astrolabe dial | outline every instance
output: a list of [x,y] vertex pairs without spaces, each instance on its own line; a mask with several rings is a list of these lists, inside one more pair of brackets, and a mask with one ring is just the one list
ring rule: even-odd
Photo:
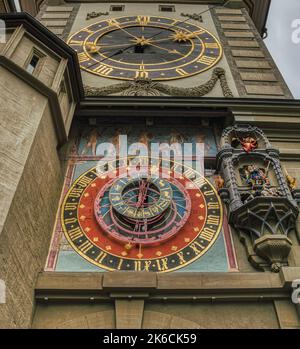
[[75,33],[69,38],[68,43],[77,52],[81,68],[93,74],[105,77],[126,80],[133,80],[139,78],[146,78],[154,80],[168,80],[188,77],[210,69],[218,63],[222,56],[222,46],[216,37],[204,28],[192,23],[171,18],[152,16],[138,16],[123,17],[107,19],[93,24]]
[[191,208],[191,201],[189,196],[184,187],[178,182],[174,181],[170,182],[164,179],[157,177],[145,178],[141,177],[135,178],[123,178],[111,181],[101,189],[95,201],[95,212],[96,218],[102,228],[111,237],[120,242],[125,242],[126,249],[135,245],[141,245],[145,246],[158,245],[167,240],[172,238],[183,226],[186,222],[190,214]]
[[76,252],[88,261],[106,270],[169,272],[186,266],[199,258],[212,247],[220,232],[222,224],[222,208],[219,196],[208,180],[189,167],[184,167],[182,172],[182,166],[174,163],[171,170],[160,166],[159,172],[154,175],[139,174],[134,176],[124,176],[126,168],[121,166],[117,167],[108,166],[109,170],[100,173],[95,168],[91,168],[74,182],[66,196],[62,205],[61,214],[62,227],[67,239]]

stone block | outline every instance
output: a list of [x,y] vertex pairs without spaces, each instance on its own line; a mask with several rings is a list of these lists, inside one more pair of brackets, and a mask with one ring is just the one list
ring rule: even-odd
[[52,27],[48,29],[51,30],[54,34],[58,35],[62,35],[64,30],[64,28],[58,28]]
[[228,43],[229,46],[236,47],[241,47],[254,48],[258,48],[260,47],[258,42],[255,40],[229,40]]
[[220,9],[215,9],[215,11],[217,14],[221,14],[236,15],[242,15],[242,11],[239,9],[234,9],[218,8]]
[[224,29],[229,29],[246,30],[250,30],[250,28],[248,24],[231,23],[221,23],[221,27]]
[[266,61],[250,60],[236,60],[236,64],[238,68],[242,68],[257,69],[271,69],[271,65]]
[[115,303],[116,319],[116,329],[141,329],[142,325],[143,316],[144,308],[144,300],[120,300],[116,299]]
[[246,18],[242,16],[218,16],[218,18],[220,21],[233,22],[246,22]]
[[235,57],[243,57],[262,58],[264,57],[264,53],[262,51],[256,50],[234,50],[236,49],[232,50],[232,55]]
[[115,272],[111,273],[105,273],[103,280],[103,289],[114,289],[118,288],[118,291],[125,289],[139,290],[142,289],[155,289],[157,284],[156,273],[146,272]]
[[242,80],[247,81],[261,81],[272,82],[277,81],[277,79],[274,74],[270,73],[260,73],[242,72],[240,73]]
[[42,20],[45,19],[68,19],[70,17],[70,13],[46,13],[42,15]]
[[279,96],[284,95],[284,93],[281,87],[279,86],[257,85],[245,85],[245,87],[247,94],[260,95],[268,95]]
[[57,272],[53,273],[49,272],[46,272],[39,275],[36,286],[36,290],[86,290],[84,289],[93,290],[102,290],[102,284],[103,274],[99,273],[61,273]]
[[49,6],[46,8],[46,12],[71,12],[73,11],[73,7],[59,6]]
[[67,25],[68,21],[66,20],[59,20],[61,21],[54,20],[56,21],[52,20],[54,21],[42,21],[42,24],[48,27],[63,27]]
[[226,37],[235,38],[254,38],[254,34],[252,32],[244,31],[227,31],[223,33]]

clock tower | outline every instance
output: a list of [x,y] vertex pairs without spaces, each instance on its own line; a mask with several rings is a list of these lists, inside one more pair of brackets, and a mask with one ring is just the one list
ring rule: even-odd
[[[64,328],[300,328],[300,308],[291,297],[300,278],[299,193],[297,183],[300,168],[298,138],[300,123],[299,102],[294,100],[249,14],[249,3],[241,0],[187,1],[104,1],[45,1],[35,19],[25,13],[2,15],[7,27],[7,41],[0,44],[1,79],[8,103],[0,115],[18,115],[19,128],[9,116],[0,134],[5,141],[0,157],[4,167],[0,172],[7,189],[1,189],[0,241],[1,251],[0,277],[7,286],[7,302],[0,307],[4,315],[3,327]],[[15,160],[11,177],[7,177],[6,157]],[[15,287],[16,276],[21,286]]]

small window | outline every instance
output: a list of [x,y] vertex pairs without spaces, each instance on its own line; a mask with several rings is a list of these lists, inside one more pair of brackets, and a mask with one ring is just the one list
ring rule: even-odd
[[33,74],[39,62],[40,58],[38,55],[34,54],[33,55],[26,68],[26,71],[31,74]]
[[124,11],[125,6],[123,5],[111,5],[110,10],[111,11],[115,12],[119,12]]
[[175,6],[173,5],[159,5],[159,11],[164,12],[175,12]]

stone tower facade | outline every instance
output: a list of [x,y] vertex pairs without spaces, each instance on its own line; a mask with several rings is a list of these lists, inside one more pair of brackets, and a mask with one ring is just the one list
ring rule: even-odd
[[[297,184],[300,168],[298,138],[300,123],[299,103],[292,96],[249,15],[249,2],[233,0],[222,6],[223,1],[135,1],[49,1],[43,4],[36,18],[24,13],[0,14],[6,25],[6,41],[0,44],[1,121],[0,178],[0,278],[6,283],[6,304],[0,304],[0,327],[7,328],[300,328],[300,310],[295,297],[300,276],[299,195]],[[104,143],[119,145],[121,135],[126,135],[128,143],[139,142],[149,146],[153,143],[204,144],[203,171],[201,176],[187,168],[180,179],[159,183],[173,193],[171,207],[177,206],[174,197],[183,196],[185,214],[174,230],[169,229],[176,219],[168,221],[173,212],[154,207],[166,220],[156,242],[135,240],[131,217],[111,206],[112,223],[126,228],[127,240],[109,230],[101,211],[107,206],[102,200],[106,192],[112,193],[117,185],[105,180],[110,172],[119,172],[123,162],[119,153],[116,167],[104,166],[100,176],[95,167],[101,158],[100,145]],[[198,193],[184,189],[182,184],[196,185]],[[149,185],[154,190],[162,190],[152,177]],[[176,164],[173,160],[171,171],[175,172]],[[172,238],[164,238],[171,230]]]

